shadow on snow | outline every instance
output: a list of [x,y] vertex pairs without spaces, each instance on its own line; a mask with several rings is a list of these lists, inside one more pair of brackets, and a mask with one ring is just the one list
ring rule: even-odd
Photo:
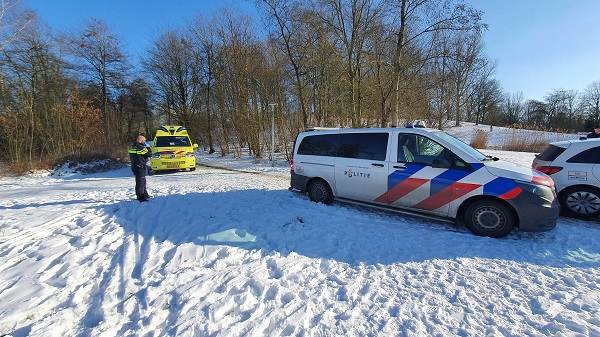
[[99,207],[111,209],[115,216],[114,220],[129,235],[159,242],[170,241],[176,246],[186,243],[237,247],[249,250],[261,250],[266,256],[274,251],[286,256],[292,252],[312,258],[331,259],[353,265],[362,264],[387,264],[470,258],[509,260],[551,267],[600,267],[600,227],[595,223],[584,223],[561,218],[555,230],[543,233],[514,232],[501,240],[474,236],[467,229],[443,223],[378,211],[373,211],[337,203],[330,206],[310,202],[307,198],[285,190],[258,190],[252,189],[222,192],[196,193],[162,196],[141,204],[136,201],[127,201]]

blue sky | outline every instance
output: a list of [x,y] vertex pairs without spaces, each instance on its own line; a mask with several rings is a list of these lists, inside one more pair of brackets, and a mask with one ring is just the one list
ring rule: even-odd
[[485,12],[482,20],[490,26],[484,38],[488,57],[497,61],[496,77],[500,80],[505,91],[512,93],[522,91],[526,99],[537,99],[542,100],[547,93],[557,89],[584,91],[589,84],[600,80],[600,0],[468,0],[472,6]]
[[[598,16],[600,12],[600,0],[465,0],[472,6],[485,12],[482,20],[490,26],[484,37],[488,57],[497,62],[496,78],[500,81],[505,91],[511,93],[522,91],[525,99],[543,99],[545,95],[556,89],[575,90],[583,91],[591,82],[600,81],[600,28]],[[197,12],[210,13],[229,3],[239,8],[250,8],[253,4],[247,1],[187,0],[26,0],[25,4],[38,12],[40,18],[56,29],[62,30],[74,27],[83,20],[92,17],[100,18],[114,26],[133,54],[142,54],[151,41],[151,37],[166,27],[180,25],[183,20],[192,19]]]

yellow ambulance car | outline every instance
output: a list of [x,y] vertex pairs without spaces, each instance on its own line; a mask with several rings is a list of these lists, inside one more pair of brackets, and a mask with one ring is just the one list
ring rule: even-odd
[[165,125],[158,127],[151,147],[152,155],[150,162],[149,174],[151,175],[157,171],[172,170],[185,170],[194,171],[196,167],[196,159],[194,151],[199,145],[192,143],[186,128],[182,126]]

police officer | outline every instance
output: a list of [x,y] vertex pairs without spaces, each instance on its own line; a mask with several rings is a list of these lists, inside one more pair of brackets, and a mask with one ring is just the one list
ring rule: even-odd
[[151,197],[146,190],[146,177],[147,161],[152,155],[151,151],[145,143],[147,139],[142,135],[138,136],[136,141],[128,150],[131,162],[131,168],[135,176],[135,190],[138,202],[146,202]]
[[596,125],[594,128],[593,132],[588,134],[587,136],[588,140],[590,138],[600,138],[600,125]]

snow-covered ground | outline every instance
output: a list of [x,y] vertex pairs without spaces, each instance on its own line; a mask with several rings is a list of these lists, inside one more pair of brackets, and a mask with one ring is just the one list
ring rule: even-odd
[[[182,172],[148,177],[149,191],[155,196],[150,202],[139,204],[133,197],[134,178],[128,168],[93,174],[40,175],[0,179],[0,336],[420,336],[600,336],[600,222],[560,218],[555,230],[544,233],[513,233],[501,240],[474,236],[463,227],[336,203],[330,206],[310,202],[307,197],[289,192],[289,167],[284,161],[270,162],[197,153],[201,166],[194,172]],[[483,152],[529,167],[534,154],[484,150]],[[214,166],[233,168],[237,171],[219,169]]]

